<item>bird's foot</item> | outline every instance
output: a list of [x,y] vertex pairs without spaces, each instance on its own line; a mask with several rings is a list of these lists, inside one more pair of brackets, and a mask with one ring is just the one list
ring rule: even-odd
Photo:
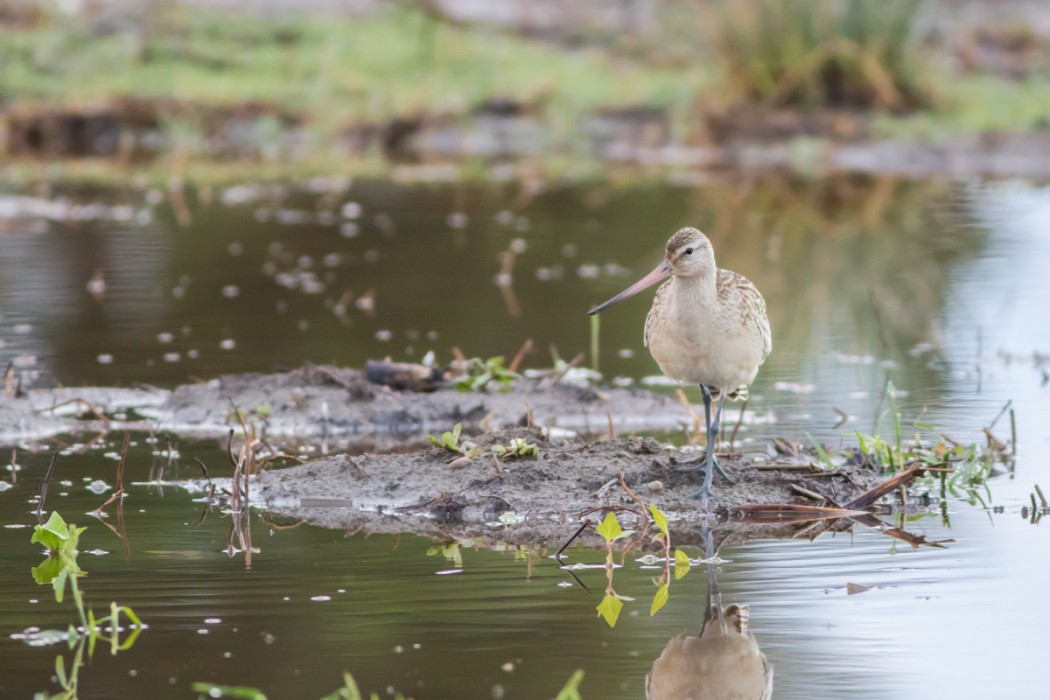
[[729,476],[725,470],[721,466],[717,458],[712,454],[710,459],[706,456],[694,462],[688,463],[678,468],[678,471],[687,472],[706,472],[709,464],[713,465],[715,472],[730,484],[736,483],[735,479]]

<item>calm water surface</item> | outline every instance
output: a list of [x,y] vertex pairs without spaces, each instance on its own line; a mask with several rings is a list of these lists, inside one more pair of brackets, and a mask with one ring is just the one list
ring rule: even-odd
[[[722,181],[686,186],[661,184],[565,188],[433,186],[356,183],[344,190],[321,185],[189,192],[184,204],[154,192],[68,193],[52,209],[0,194],[0,357],[41,384],[172,384],[225,372],[293,367],[305,361],[359,365],[369,358],[419,359],[430,349],[444,362],[458,346],[467,355],[513,354],[527,337],[539,348],[526,364],[549,366],[551,345],[565,359],[590,348],[587,310],[654,266],[667,236],[680,225],[697,224],[713,238],[720,265],[743,272],[764,290],[773,327],[775,352],[758,377],[743,434],[759,443],[773,436],[848,442],[855,428],[868,433],[886,409],[885,384],[895,384],[905,424],[929,421],[957,439],[976,440],[1009,399],[1016,411],[1019,441],[1017,465],[978,494],[990,508],[953,500],[939,513],[908,524],[931,540],[954,539],[946,549],[912,549],[867,529],[809,541],[763,542],[723,548],[719,574],[723,603],[749,603],[755,638],[775,669],[774,698],[1042,698],[1050,695],[1043,665],[1050,614],[1046,525],[1030,523],[1019,513],[1037,484],[1050,489],[1050,389],[1042,356],[1050,354],[1050,188],[1028,183],[913,183],[836,180],[813,183]],[[458,563],[421,538],[353,535],[252,519],[255,553],[248,571],[242,553],[226,554],[231,520],[178,488],[134,485],[124,505],[128,556],[118,536],[86,514],[106,498],[86,489],[94,478],[113,483],[118,437],[62,456],[47,503],[89,530],[82,537],[83,590],[96,610],[113,600],[132,606],[149,625],[132,649],[111,657],[105,648],[81,671],[82,697],[191,697],[193,681],[252,685],[278,697],[318,697],[337,688],[348,670],[368,689],[395,688],[418,698],[547,698],[581,667],[585,698],[644,698],[644,676],[671,637],[698,631],[707,583],[700,566],[673,584],[667,607],[649,617],[655,572],[633,561],[615,573],[616,592],[632,597],[614,630],[594,614],[606,579],[601,568],[579,573],[594,593],[581,591],[541,550],[492,552],[463,545]],[[42,554],[30,541],[35,496],[51,450],[69,445],[22,445],[17,474],[6,472],[0,498],[0,697],[28,697],[53,685],[54,656],[65,647],[33,648],[11,637],[29,626],[63,629],[74,617],[28,574]],[[641,297],[602,316],[600,365],[605,375],[639,381],[657,371],[640,342],[647,300]],[[221,476],[226,460],[219,445],[182,443],[173,476],[197,477],[196,456]],[[128,463],[128,480],[148,481],[165,448],[138,435]],[[496,284],[506,252],[515,250],[509,287]],[[572,560],[600,564],[604,553],[576,548]],[[110,208],[74,209],[71,205],[100,201]],[[847,583],[870,588],[847,596]]]

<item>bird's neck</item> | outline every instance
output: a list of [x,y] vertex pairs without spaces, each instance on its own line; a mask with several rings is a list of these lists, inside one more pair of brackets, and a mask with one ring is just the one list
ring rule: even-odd
[[685,277],[673,277],[671,291],[675,305],[681,308],[694,309],[699,306],[703,307],[717,304],[717,293],[716,276],[710,274]]

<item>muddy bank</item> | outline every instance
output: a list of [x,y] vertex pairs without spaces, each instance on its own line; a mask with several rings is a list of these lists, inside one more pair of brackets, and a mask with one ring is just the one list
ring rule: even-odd
[[[600,109],[580,117],[571,130],[574,153],[597,164],[605,163],[690,170],[699,173],[715,170],[827,172],[922,177],[1007,176],[1050,177],[1050,135],[1043,129],[1024,129],[1002,133],[962,134],[934,139],[882,139],[872,134],[871,114],[830,110],[806,113],[749,109],[703,115],[690,135],[676,134],[670,109],[638,104],[633,107]],[[318,157],[307,145],[318,140],[305,115],[292,113],[280,106],[254,102],[222,108],[140,98],[115,100],[89,107],[0,109],[0,153],[22,158],[111,158],[115,165],[158,158],[176,149],[162,125],[173,115],[198,114],[206,156],[218,162],[268,160],[279,154],[292,161],[307,162]],[[536,105],[491,98],[462,113],[423,112],[349,124],[333,138],[322,139],[344,159],[381,157],[403,177],[431,178],[439,170],[443,177],[458,177],[458,165],[472,159],[492,159],[503,172],[507,161],[561,156],[568,146]],[[282,124],[277,141],[262,141],[258,136],[272,120]]]
[[232,428],[239,431],[241,418],[274,445],[325,444],[330,450],[381,451],[424,442],[428,434],[438,434],[461,422],[470,433],[528,424],[530,411],[534,423],[563,436],[616,433],[646,430],[667,431],[686,423],[687,415],[673,397],[639,389],[596,388],[582,383],[557,382],[556,377],[516,380],[508,391],[464,392],[446,384],[428,392],[401,391],[368,381],[363,370],[309,365],[286,373],[229,375],[173,389],[119,389],[96,387],[38,389],[0,398],[0,446],[62,434],[86,434],[125,429],[172,433],[185,438],[212,438],[226,436]]
[[[703,451],[674,448],[651,438],[634,437],[594,441],[551,440],[542,428],[517,428],[484,434],[475,440],[485,454],[465,461],[450,451],[434,446],[406,454],[339,455],[292,467],[263,471],[251,484],[252,504],[273,514],[331,528],[377,532],[411,532],[437,538],[470,539],[482,547],[502,543],[559,546],[571,537],[585,517],[598,524],[607,508],[618,511],[622,527],[641,529],[646,525],[637,514],[651,503],[665,513],[671,522],[673,541],[679,544],[700,544],[702,539],[697,527],[708,519],[693,496],[704,475],[685,470],[703,456]],[[735,484],[716,477],[715,490],[718,497],[710,506],[723,522],[723,538],[792,537],[805,527],[786,523],[757,525],[729,516],[729,507],[757,504],[813,503],[792,490],[793,483],[842,503],[886,479],[863,461],[845,465],[833,474],[811,467],[817,461],[804,451],[791,455],[757,452],[741,455],[719,455]],[[495,459],[490,453],[493,445],[509,445],[516,439],[537,447],[538,455]],[[582,542],[597,544],[602,540],[590,527],[579,535]]]

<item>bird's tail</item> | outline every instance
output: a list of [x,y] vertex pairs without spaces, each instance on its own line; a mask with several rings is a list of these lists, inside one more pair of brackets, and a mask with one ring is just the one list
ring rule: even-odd
[[749,397],[749,389],[748,385],[741,385],[731,389],[725,389],[708,387],[712,394],[712,398],[715,400],[719,399],[723,391],[728,399],[736,401],[746,401]]

